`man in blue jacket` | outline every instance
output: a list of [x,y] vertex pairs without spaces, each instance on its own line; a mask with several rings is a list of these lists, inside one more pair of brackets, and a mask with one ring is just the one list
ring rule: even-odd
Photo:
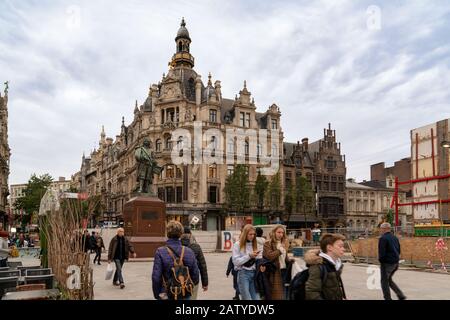
[[400,244],[398,238],[391,233],[391,224],[386,222],[381,224],[380,229],[382,235],[379,240],[379,257],[381,276],[381,284],[383,295],[385,300],[392,300],[390,290],[392,288],[400,300],[406,299],[406,297],[397,285],[393,282],[392,277],[397,270],[399,265],[400,249]]
[[[166,246],[160,247],[156,250],[154,261],[152,276],[152,287],[154,296],[156,300],[164,299],[168,299],[166,288],[164,288],[164,282],[169,278],[169,274],[174,264],[173,258],[170,255],[167,247],[174,251],[175,256],[180,257],[183,247],[181,243],[180,238],[184,231],[184,228],[180,222],[174,221],[170,221],[167,226],[166,230],[168,239],[166,243]],[[196,258],[194,253],[189,247],[184,247],[183,265],[189,267],[189,274],[194,285],[199,284],[199,270]],[[180,296],[179,300],[183,300]],[[190,297],[185,298],[189,299]]]

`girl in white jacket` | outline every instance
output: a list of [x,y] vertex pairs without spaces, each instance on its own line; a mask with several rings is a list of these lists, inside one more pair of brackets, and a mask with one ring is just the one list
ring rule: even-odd
[[243,229],[240,238],[240,240],[233,245],[232,260],[236,270],[238,271],[238,275],[237,280],[242,300],[260,300],[259,294],[256,290],[254,279],[256,271],[256,259],[262,259],[262,250],[258,248],[255,229],[252,225],[248,224]]

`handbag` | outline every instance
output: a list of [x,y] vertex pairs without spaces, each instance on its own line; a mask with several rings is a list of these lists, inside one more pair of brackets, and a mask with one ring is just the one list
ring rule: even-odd
[[110,280],[112,277],[114,269],[113,271],[113,265],[112,267],[111,263],[108,263],[106,270],[105,279],[106,280]]

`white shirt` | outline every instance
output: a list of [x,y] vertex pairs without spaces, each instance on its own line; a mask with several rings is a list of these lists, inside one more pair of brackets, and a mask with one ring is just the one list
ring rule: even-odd
[[[232,260],[235,267],[235,270],[243,270],[241,269],[250,270],[255,270],[256,268],[256,264],[254,264],[250,267],[246,267],[242,265],[246,263],[246,262],[250,260],[251,258],[249,254],[253,253],[254,249],[253,248],[252,242],[247,242],[245,248],[245,250],[241,250],[239,241],[238,241],[234,243],[232,253]],[[256,259],[261,259],[262,257],[262,250],[256,257]]]
[[338,258],[335,262],[332,257],[322,252],[320,252],[319,255],[320,256],[325,259],[332,263],[335,267],[336,271],[337,271],[342,267],[342,263],[341,259]]
[[280,250],[281,254],[279,257],[280,269],[285,269],[286,267],[286,261],[285,263],[286,255],[286,250],[282,244],[281,245],[281,241],[277,241],[277,249]]

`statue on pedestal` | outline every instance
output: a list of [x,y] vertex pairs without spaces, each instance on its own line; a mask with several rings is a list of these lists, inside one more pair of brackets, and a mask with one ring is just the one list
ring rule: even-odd
[[151,190],[151,186],[153,183],[153,174],[159,174],[162,172],[163,168],[157,165],[157,163],[152,155],[150,148],[150,142],[148,139],[144,139],[142,146],[138,147],[135,151],[135,156],[137,164],[137,173],[136,178],[137,186],[135,190],[138,193],[145,193],[150,195],[155,196],[154,192]]

